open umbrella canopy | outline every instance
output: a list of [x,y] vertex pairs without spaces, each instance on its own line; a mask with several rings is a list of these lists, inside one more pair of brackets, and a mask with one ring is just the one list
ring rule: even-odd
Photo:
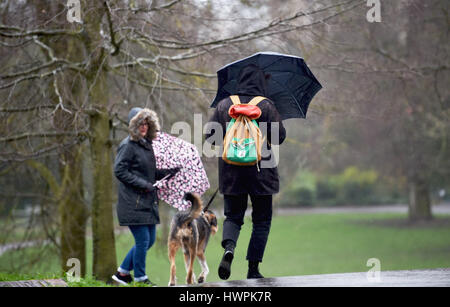
[[179,171],[175,176],[168,180],[162,180],[158,185],[158,198],[181,211],[188,209],[191,205],[190,201],[185,200],[184,196],[186,192],[194,192],[202,195],[210,186],[208,178],[196,147],[190,143],[166,133],[162,132],[158,132],[156,137],[152,142],[156,160],[156,167],[159,169],[167,169],[180,167]]
[[271,99],[274,103],[283,120],[290,118],[305,118],[309,104],[314,96],[322,87],[319,82],[312,73],[302,58],[295,56],[269,52],[260,52],[251,56],[226,65],[217,72],[218,82],[218,88],[216,96],[210,107],[216,107],[219,101],[231,95],[237,94],[238,77],[242,68],[251,64],[258,66],[265,74],[270,76],[267,82],[267,98]]

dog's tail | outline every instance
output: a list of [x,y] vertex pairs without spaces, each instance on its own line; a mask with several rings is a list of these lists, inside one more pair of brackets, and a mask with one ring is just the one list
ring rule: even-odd
[[203,205],[202,202],[200,195],[196,193],[190,193],[190,192],[185,194],[184,198],[192,203],[188,216],[189,222],[199,217],[201,213]]

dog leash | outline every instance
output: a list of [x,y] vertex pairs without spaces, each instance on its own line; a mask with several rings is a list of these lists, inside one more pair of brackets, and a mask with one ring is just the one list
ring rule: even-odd
[[211,198],[206,206],[204,207],[203,212],[206,212],[208,209],[210,205],[216,196],[219,190],[219,188],[217,188]]

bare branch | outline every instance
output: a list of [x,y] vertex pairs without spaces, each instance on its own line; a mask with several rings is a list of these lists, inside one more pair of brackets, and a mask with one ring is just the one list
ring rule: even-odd
[[[0,84],[0,89],[4,89],[15,86],[20,83],[28,80],[39,79],[43,79],[53,75],[53,71],[49,71],[51,72],[41,73],[43,74],[37,74],[27,75],[17,79],[9,83],[4,84]],[[54,71],[59,72],[60,72],[62,68],[58,68]]]
[[56,59],[58,60],[53,60],[36,67],[23,71],[2,75],[0,75],[0,79],[8,79],[15,78],[32,74],[44,69],[49,68],[55,65],[59,64],[64,63],[68,64],[68,62],[64,60],[60,59]]
[[172,7],[176,4],[182,1],[183,0],[174,0],[166,4],[162,5],[158,7],[146,7],[148,8],[141,7],[135,8],[131,7],[127,8],[117,8],[113,10],[115,11],[130,11],[135,14],[138,13],[147,13],[159,11],[171,8]]
[[27,160],[33,159],[37,157],[43,158],[44,157],[56,154],[58,154],[57,150],[67,148],[72,146],[78,143],[78,140],[67,144],[58,144],[33,152],[29,153],[13,152],[0,152],[0,161],[5,163],[16,162],[23,162]]
[[196,71],[187,71],[180,69],[162,65],[160,66],[168,70],[184,75],[201,77],[206,78],[215,78],[218,76],[215,74],[209,74]]
[[64,107],[63,100],[63,99],[59,91],[57,83],[56,73],[54,73],[53,84],[53,86],[59,102],[55,109],[52,113],[55,114],[59,107],[60,108],[65,112],[72,114],[72,112]]
[[82,136],[87,134],[88,130],[84,130],[82,131],[61,131],[39,132],[33,133],[31,132],[27,133],[23,133],[18,135],[6,137],[2,137],[0,138],[0,142],[8,142],[15,141],[27,138],[44,138],[48,137],[69,136]]
[[10,108],[12,109],[4,108],[0,108],[0,112],[3,113],[19,113],[26,112],[43,109],[53,109],[56,107],[53,105],[38,105],[34,106],[21,108]]
[[[127,79],[132,82],[146,88],[151,89],[157,88],[162,90],[175,91],[197,91],[199,90],[207,92],[215,93],[217,91],[214,89],[207,89],[203,88],[191,87],[187,85],[181,85],[185,87],[170,87],[152,84],[148,83],[136,78],[134,78],[128,74],[123,73],[116,69],[112,68],[111,67],[112,72],[122,77]],[[166,79],[166,81],[170,81]]]
[[[157,47],[169,49],[189,49],[217,45],[222,45],[228,43],[233,43],[256,39],[265,36],[274,35],[280,33],[296,30],[300,28],[325,22],[329,19],[335,17],[367,2],[364,0],[350,0],[308,12],[301,11],[296,13],[289,17],[282,19],[281,18],[273,20],[267,25],[255,30],[230,37],[222,39],[192,44],[179,41],[171,41],[164,39],[159,39],[155,37],[150,37],[142,32],[132,28],[134,31],[153,45],[157,43]],[[265,32],[279,26],[285,26],[287,23],[292,21],[301,17],[311,16],[317,14],[322,13],[334,8],[351,4],[356,2],[356,4],[323,19],[310,24],[294,27],[290,27],[286,30],[275,31],[271,32]],[[125,27],[119,30],[131,29],[129,27]]]
[[171,8],[172,7],[176,4],[182,1],[183,0],[175,0],[173,1],[172,1],[164,5],[157,7],[155,7],[151,8],[151,11],[158,11]]
[[[126,66],[130,67],[144,63],[155,64],[160,60],[173,61],[182,61],[195,58],[220,48],[226,47],[231,44],[235,44],[266,37],[308,28],[315,25],[322,24],[337,16],[345,13],[365,3],[363,0],[352,0],[333,5],[307,13],[299,12],[290,17],[273,21],[268,25],[253,31],[227,38],[198,44],[188,44],[180,42],[175,42],[180,46],[175,46],[158,43],[158,39],[147,35],[139,31],[133,31],[144,39],[143,42],[161,48],[186,49],[190,51],[172,56],[164,56],[158,55],[152,59],[140,57],[134,61],[118,64],[114,66],[116,68],[122,66]],[[303,16],[308,16],[326,11],[337,6],[347,5],[353,3],[353,5],[311,23],[302,25],[289,25],[288,22]],[[193,48],[211,46],[210,48],[206,48],[199,51],[194,51]],[[280,25],[284,26],[280,29],[273,29]],[[205,77],[214,77],[211,75],[205,75]],[[133,37],[131,37],[130,41],[133,41]]]
[[15,86],[20,83],[28,80],[39,79],[43,79],[57,74],[68,69],[74,70],[78,72],[84,72],[83,68],[79,68],[84,64],[80,63],[71,63],[64,60],[58,60],[57,62],[67,63],[56,68],[51,71],[39,74],[31,74],[34,72],[53,65],[56,63],[52,62],[46,63],[39,67],[33,68],[27,71],[13,74],[5,75],[0,76],[0,79],[8,79],[16,77],[20,77],[13,81],[5,84],[0,84],[0,90]]
[[0,45],[4,46],[5,47],[15,48],[18,47],[22,47],[33,40],[34,39],[28,39],[26,40],[25,40],[16,44],[10,44],[0,41]]
[[111,9],[109,3],[109,1],[105,0],[104,3],[107,19],[110,32],[110,40],[111,44],[114,48],[110,55],[114,56],[117,55],[119,53],[121,42],[122,44],[123,40],[118,43],[119,42],[116,42],[114,33],[113,28],[113,26],[111,14]]
[[31,36],[53,36],[62,35],[77,36],[82,33],[84,29],[77,31],[54,29],[47,30],[41,29],[26,30],[15,26],[11,26],[0,24],[0,36],[11,38],[19,38]]

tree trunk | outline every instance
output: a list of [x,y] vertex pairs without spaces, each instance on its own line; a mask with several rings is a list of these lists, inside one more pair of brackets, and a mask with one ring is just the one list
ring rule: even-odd
[[[84,277],[86,273],[86,233],[87,219],[89,215],[84,198],[84,188],[82,167],[85,147],[81,144],[77,144],[64,151],[59,156],[60,165],[61,183],[57,198],[58,209],[60,224],[60,251],[61,267],[63,272],[67,272],[73,266],[67,263],[69,259],[74,258],[78,259],[80,263],[80,277]],[[77,76],[67,71],[62,79],[55,76],[54,85],[55,94],[53,99],[55,106],[60,102],[56,94],[56,88],[58,88],[58,94],[64,102],[65,107],[73,110],[80,106],[75,105],[78,101],[73,98],[82,96],[82,83]],[[43,41],[53,49],[56,55],[60,58],[66,57],[78,61],[82,61],[82,51],[77,41],[71,39],[55,41],[45,37]],[[58,130],[67,131],[76,131],[79,123],[75,114],[58,108],[53,119],[53,124]],[[58,138],[58,143],[63,144],[67,142],[67,138],[62,136]],[[73,85],[66,88],[65,83]],[[52,9],[57,13],[57,8]]]
[[112,162],[112,157],[110,137],[111,124],[107,108],[109,100],[108,95],[107,72],[105,68],[107,66],[108,52],[97,43],[104,41],[100,34],[101,22],[104,12],[103,2],[89,2],[90,8],[84,18],[86,26],[87,34],[83,39],[87,50],[90,55],[90,61],[87,71],[86,78],[89,91],[88,95],[91,107],[90,116],[90,144],[93,169],[93,181],[94,185],[91,216],[92,220],[93,242],[93,274],[95,278],[104,281],[108,281],[117,268],[114,232],[112,194],[113,185]]
[[409,221],[414,222],[432,219],[431,208],[431,201],[430,197],[429,188],[427,182],[421,178],[415,177],[410,180],[409,187]]
[[90,139],[94,187],[91,216],[92,220],[93,242],[93,275],[100,280],[107,281],[115,271],[117,267],[114,233],[112,187],[113,182],[112,167],[111,143],[109,139],[110,133],[110,121],[109,116],[106,110],[106,105],[108,101],[107,80],[104,72],[99,72],[95,79],[91,89],[90,98],[95,105],[97,109],[94,113],[90,115],[91,135]]
[[[91,129],[92,133],[91,142],[91,151],[93,167],[94,197],[93,195],[92,210],[93,252],[93,275],[100,280],[107,281],[115,271],[117,267],[115,246],[112,201],[112,165],[111,148],[109,140],[109,118],[107,113],[103,112],[95,115],[91,116]],[[95,90],[100,92],[100,89]]]
[[86,272],[86,247],[85,240],[86,236],[87,212],[84,202],[83,191],[82,166],[82,146],[78,145],[70,152],[66,152],[63,156],[65,164],[63,170],[61,198],[58,205],[61,227],[61,262],[63,273],[71,268],[66,263],[71,258],[75,258],[79,260],[81,265],[80,269],[81,275],[80,277],[84,277]]

